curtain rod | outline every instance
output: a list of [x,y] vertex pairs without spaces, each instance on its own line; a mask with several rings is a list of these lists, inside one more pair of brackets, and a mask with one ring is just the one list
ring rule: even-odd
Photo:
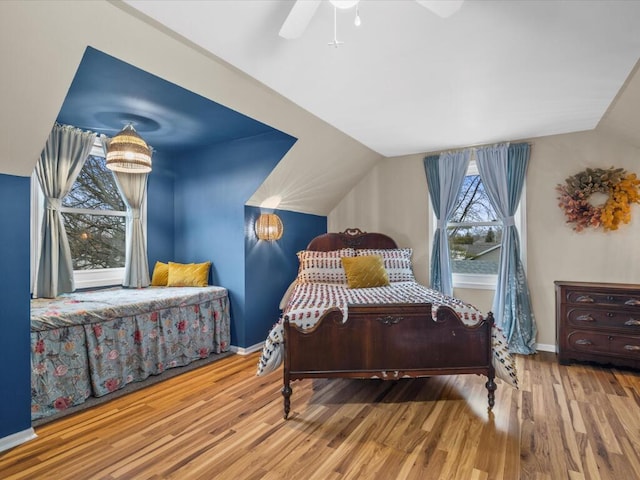
[[430,152],[423,155],[428,156],[439,155],[445,153],[452,153],[461,152],[466,150],[470,150],[474,151],[480,148],[495,146],[502,144],[516,145],[525,144],[529,145],[529,147],[533,147],[532,142],[524,141],[518,141],[514,142],[500,142],[489,144],[483,144],[454,149],[449,149],[438,151]]

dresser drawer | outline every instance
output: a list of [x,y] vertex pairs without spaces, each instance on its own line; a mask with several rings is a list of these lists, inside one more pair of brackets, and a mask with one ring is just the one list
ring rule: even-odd
[[610,344],[609,335],[602,333],[596,333],[587,331],[577,330],[568,333],[567,338],[568,347],[576,351],[604,353],[609,353],[610,349]]
[[568,325],[573,327],[584,328],[604,328],[609,329],[613,328],[620,329],[627,331],[631,334],[636,334],[640,335],[640,308],[637,312],[613,308],[609,309],[605,308],[572,308],[568,307],[566,315]]
[[606,334],[580,330],[576,330],[568,333],[567,338],[568,349],[578,352],[597,354],[604,354],[617,357],[636,359],[640,360],[640,336],[610,335]]
[[610,342],[610,353],[619,356],[640,359],[640,337],[613,336]]
[[566,303],[570,304],[593,305],[607,305],[636,308],[640,311],[640,291],[636,291],[627,293],[623,292],[616,292],[596,291],[585,289],[571,289],[566,292]]

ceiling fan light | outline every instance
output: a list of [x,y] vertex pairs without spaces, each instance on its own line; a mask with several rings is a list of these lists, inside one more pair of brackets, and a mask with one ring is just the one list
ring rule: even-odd
[[140,137],[131,124],[128,124],[123,130],[113,137],[109,143],[107,150],[106,161],[106,167],[113,171],[128,173],[148,173],[152,170],[151,150],[145,141]]
[[355,6],[359,3],[359,0],[329,0],[329,3],[335,7],[339,9],[349,9]]

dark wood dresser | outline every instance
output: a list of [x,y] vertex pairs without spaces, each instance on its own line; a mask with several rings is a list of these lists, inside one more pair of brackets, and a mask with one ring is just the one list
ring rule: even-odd
[[556,281],[556,312],[558,359],[561,364],[568,364],[572,361],[592,361],[604,364],[640,368],[640,285]]

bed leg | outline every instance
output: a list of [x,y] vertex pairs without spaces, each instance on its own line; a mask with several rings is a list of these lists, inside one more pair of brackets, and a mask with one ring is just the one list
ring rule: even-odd
[[284,419],[286,420],[290,411],[290,398],[292,393],[292,389],[287,381],[281,391],[284,399]]
[[492,412],[491,411],[495,404],[495,393],[494,393],[497,388],[497,386],[495,382],[494,383],[494,378],[493,376],[489,376],[487,381],[485,385],[488,391],[488,411]]

